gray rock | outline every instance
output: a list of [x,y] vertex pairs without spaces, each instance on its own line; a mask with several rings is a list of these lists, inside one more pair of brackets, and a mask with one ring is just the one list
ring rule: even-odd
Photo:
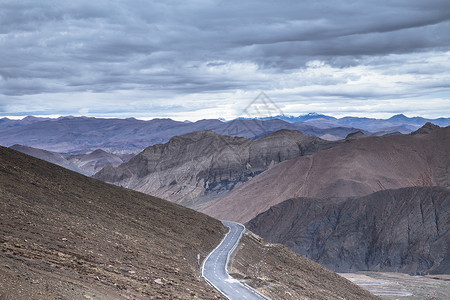
[[367,270],[411,273],[409,274],[441,273],[450,274],[450,253],[448,249],[450,242],[450,192],[447,188],[433,187],[416,187],[394,190],[386,190],[363,197],[355,198],[345,198],[332,201],[307,198],[290,199],[275,206],[248,222],[247,228],[269,241],[283,244],[295,251],[337,272],[352,272]]

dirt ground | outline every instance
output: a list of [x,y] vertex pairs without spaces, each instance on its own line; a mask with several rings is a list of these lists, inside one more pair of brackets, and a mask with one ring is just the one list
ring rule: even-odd
[[376,290],[375,295],[376,294],[385,299],[416,300],[423,300],[427,299],[431,300],[446,300],[450,299],[450,275],[438,275],[416,276],[411,276],[407,274],[399,273],[375,272],[359,272],[357,273],[341,273],[340,275],[348,279],[353,282],[357,283],[362,287],[369,290]]
[[167,201],[98,181],[0,146],[0,300],[43,299],[216,299],[222,297],[200,277],[197,265],[197,253],[204,257],[220,242],[227,229],[217,220]]
[[312,261],[297,254],[279,244],[273,244],[267,243],[261,238],[251,232],[247,231],[244,235],[236,251],[232,256],[232,267],[228,269],[232,276],[244,282],[257,289],[262,293],[274,300],[279,299],[289,300],[310,299],[348,299],[380,299],[354,284],[344,278]]

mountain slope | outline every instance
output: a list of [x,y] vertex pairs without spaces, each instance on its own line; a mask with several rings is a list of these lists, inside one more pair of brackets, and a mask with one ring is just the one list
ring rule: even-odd
[[132,159],[116,168],[108,167],[97,173],[94,177],[103,181],[123,186],[189,206],[196,206],[203,201],[214,199],[226,193],[242,183],[282,161],[299,156],[313,153],[321,149],[328,149],[340,143],[321,140],[317,137],[307,136],[295,131],[282,130],[260,139],[254,141],[239,137],[222,136],[212,131],[203,131],[191,133],[173,138],[166,144],[150,146]]
[[287,199],[299,197],[327,198],[336,197],[363,196],[380,190],[416,186],[435,186],[450,187],[450,158],[449,154],[450,144],[450,127],[433,130],[430,134],[418,135],[397,135],[382,137],[370,137],[349,141],[339,146],[307,156],[299,157],[281,163],[252,179],[201,210],[215,217],[242,222],[247,222],[258,214]]
[[132,191],[109,185],[6,148],[0,148],[0,280],[1,284],[0,299],[55,299],[61,297],[65,299],[82,299],[84,295],[102,299],[147,298],[151,295],[166,298],[170,295],[190,299],[196,295],[201,298],[214,298],[218,294],[197,276],[197,252],[204,257],[219,243],[226,230],[219,221],[163,200]]
[[251,232],[247,231],[243,236],[236,252],[232,254],[229,270],[233,277],[243,279],[246,283],[267,295],[272,299],[295,300],[301,299],[310,300],[314,300],[319,299],[323,300],[350,299],[358,300],[363,299],[380,299],[380,298],[357,286],[352,284],[340,276],[312,261],[302,257],[280,244],[269,243]]
[[364,197],[340,199],[335,201],[306,198],[300,198],[287,200],[271,208],[250,221],[247,225],[249,229],[271,242],[280,242],[297,252],[337,272],[352,272],[364,270],[413,273],[439,273],[450,274],[450,190],[436,187],[416,187],[382,191]]
[[[220,241],[225,233],[225,227],[217,220],[167,201],[104,183],[10,149],[0,147],[0,299],[105,299],[224,299],[200,277],[197,262],[197,253],[203,259]],[[310,299],[310,294],[332,295],[342,299],[377,299],[357,286],[313,262],[285,249],[277,253],[267,252],[264,244],[252,244],[251,253],[262,253],[268,270],[286,269],[290,266],[309,266],[304,271],[290,274],[289,280],[274,271],[257,280],[265,286],[272,286],[276,283],[276,289],[260,289],[275,299],[283,298],[284,291],[289,291],[303,299]],[[235,261],[248,261],[248,250],[237,253]],[[296,283],[303,281],[302,277],[308,277],[307,292]],[[247,276],[247,270],[241,270],[243,277]]]

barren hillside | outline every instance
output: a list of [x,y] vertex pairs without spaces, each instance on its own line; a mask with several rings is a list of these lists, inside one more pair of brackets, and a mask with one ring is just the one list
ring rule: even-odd
[[220,241],[227,230],[219,221],[173,203],[129,190],[106,184],[12,150],[1,147],[0,155],[0,299],[147,299],[151,296],[211,299],[219,295],[199,277],[197,266],[197,252],[204,258]]
[[[203,259],[220,241],[227,230],[219,221],[202,214],[167,201],[99,181],[7,148],[0,147],[0,300],[30,299],[222,299],[220,295],[200,277],[197,262],[197,253]],[[292,266],[310,265],[307,270],[292,273],[287,279],[278,272],[259,277],[264,286],[276,283],[278,288],[270,290],[270,297],[281,299],[285,290],[291,291],[305,299],[314,294],[361,295],[370,295],[355,285],[318,265],[285,249],[282,256],[266,251],[264,244],[254,244],[250,250],[264,260],[269,270],[288,270]],[[236,260],[253,264],[248,258],[248,252],[240,251]],[[254,278],[255,274],[245,267],[239,273]],[[308,276],[308,284],[302,287],[297,284],[304,276]],[[269,292],[264,288],[258,287],[263,292]],[[339,292],[334,290],[336,286],[340,286]]]
[[405,135],[398,135],[382,137],[370,137],[349,141],[339,146],[310,155],[295,158],[281,163],[240,186],[202,210],[204,212],[214,217],[242,222],[247,222],[258,214],[287,199],[301,197],[324,198],[331,198],[367,195],[380,190],[417,186],[435,186],[450,187],[450,127],[436,129],[427,134]]
[[337,145],[342,142],[329,142],[316,137],[304,135],[297,131],[281,130],[263,138],[253,141],[245,138],[224,136],[211,131],[200,131],[172,138],[168,143],[151,146],[146,149],[128,162],[115,168],[108,167],[97,173],[94,177],[103,181],[126,187],[176,202],[187,206],[196,208],[202,203],[219,197],[246,181],[280,162],[296,157],[313,153],[321,149],[327,149]]
[[362,197],[339,199],[334,201],[309,198],[300,198],[287,200],[271,208],[250,221],[247,225],[249,229],[263,237],[268,241],[281,243],[293,250],[337,272],[352,272],[367,270],[416,274],[430,273],[437,274],[450,274],[450,254],[448,247],[450,240],[450,190],[438,187],[415,187],[382,191]]

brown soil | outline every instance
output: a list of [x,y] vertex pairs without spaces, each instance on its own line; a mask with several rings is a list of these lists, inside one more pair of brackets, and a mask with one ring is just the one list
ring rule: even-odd
[[380,299],[346,279],[312,261],[292,252],[285,247],[279,244],[273,244],[267,243],[259,237],[248,231],[244,235],[237,249],[232,257],[232,267],[228,268],[234,277],[240,279],[272,299],[284,299],[288,300],[309,299]]
[[[200,278],[197,266],[197,252],[203,258],[219,243],[227,230],[220,222],[205,215],[163,200],[98,181],[0,146],[0,300],[38,299],[224,299]],[[267,245],[260,240],[247,234],[240,245],[238,254],[234,261],[234,272],[244,278],[252,279],[248,282],[275,299],[377,299],[368,293],[335,274],[279,245]]]
[[218,220],[163,200],[101,182],[6,148],[0,147],[0,299],[213,299],[222,297],[200,278],[197,267],[197,252],[204,258],[220,241],[227,230]]

